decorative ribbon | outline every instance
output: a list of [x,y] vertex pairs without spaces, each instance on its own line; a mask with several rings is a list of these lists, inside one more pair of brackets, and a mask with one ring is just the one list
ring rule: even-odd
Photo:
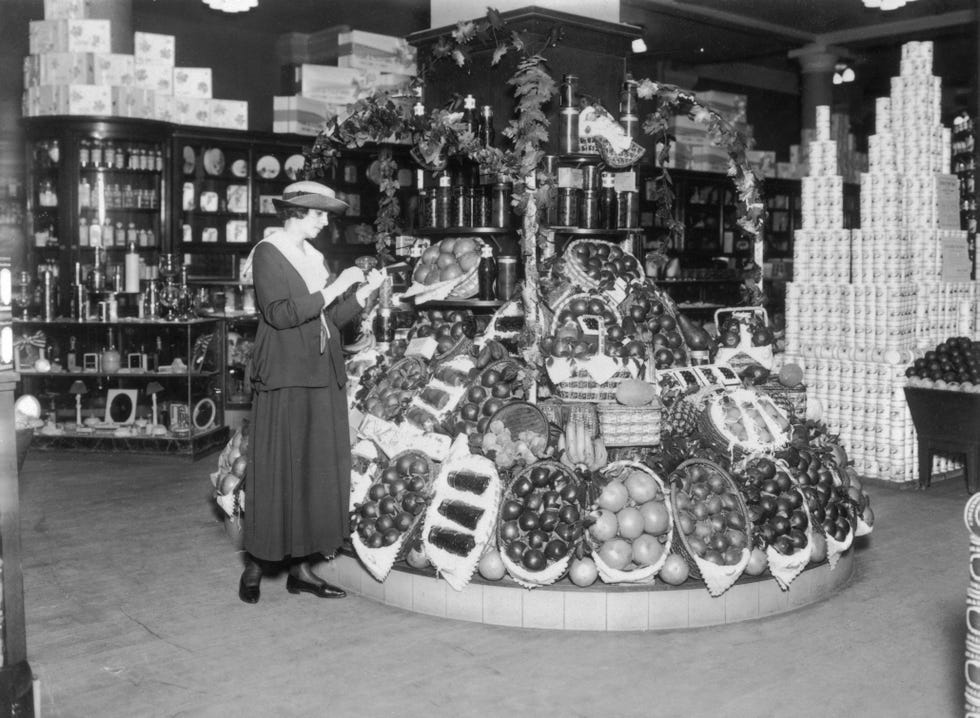
[[13,344],[15,348],[19,348],[27,346],[31,346],[39,348],[44,348],[47,344],[45,335],[43,331],[39,330],[32,335],[25,334],[15,340]]

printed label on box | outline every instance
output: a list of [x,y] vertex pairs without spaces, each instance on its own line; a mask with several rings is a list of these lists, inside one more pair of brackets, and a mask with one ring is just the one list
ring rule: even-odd
[[173,72],[173,95],[178,96],[201,98],[212,98],[212,68],[188,67],[174,67]]
[[175,63],[175,36],[155,33],[134,32],[134,52],[137,62],[163,62],[172,67]]

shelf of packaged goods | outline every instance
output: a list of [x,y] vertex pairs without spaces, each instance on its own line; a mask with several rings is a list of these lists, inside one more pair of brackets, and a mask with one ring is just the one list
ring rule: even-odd
[[659,284],[676,285],[685,284],[705,284],[709,285],[716,284],[738,284],[739,280],[732,278],[666,278],[654,280]]
[[565,227],[561,226],[549,226],[544,229],[550,230],[558,234],[591,237],[612,236],[623,237],[645,231],[644,228],[639,227],[633,228],[616,228],[612,229],[596,228]]
[[502,300],[490,300],[460,299],[458,300],[449,299],[445,300],[440,300],[428,301],[417,307],[423,309],[462,308],[500,308],[505,302]]
[[81,175],[123,175],[141,177],[160,177],[162,174],[162,170],[139,170],[123,168],[114,168],[102,167],[98,168],[90,167],[82,167],[78,169]]
[[158,379],[176,379],[181,380],[207,378],[216,376],[220,373],[216,371],[197,372],[140,372],[125,370],[114,372],[78,371],[49,371],[45,372],[30,370],[20,370],[19,375],[26,377],[77,377],[122,378],[145,379],[149,378]]
[[114,321],[104,321],[94,320],[80,321],[62,317],[49,320],[39,318],[23,319],[13,319],[14,326],[27,325],[73,326],[92,327],[141,326],[173,327],[177,328],[203,325],[213,323],[213,319],[196,318],[174,321],[169,321],[162,319],[132,318],[122,317]]
[[411,235],[423,237],[442,237],[460,235],[489,235],[512,234],[515,230],[511,227],[450,227],[448,228],[417,228],[411,231]]
[[79,212],[81,216],[96,215],[103,211],[106,213],[127,213],[156,214],[160,212],[160,207],[155,207],[124,206],[126,207],[108,207],[100,209],[95,207],[84,207],[80,208]]
[[244,212],[212,211],[198,210],[184,210],[182,214],[183,221],[198,219],[214,218],[225,219],[230,219],[247,220],[248,214]]
[[218,426],[211,429],[184,437],[170,434],[157,436],[115,436],[112,430],[96,430],[91,433],[82,433],[65,431],[59,434],[46,434],[36,431],[30,447],[36,450],[97,452],[118,451],[133,453],[181,455],[193,461],[226,445],[229,437],[229,428],[225,426]]

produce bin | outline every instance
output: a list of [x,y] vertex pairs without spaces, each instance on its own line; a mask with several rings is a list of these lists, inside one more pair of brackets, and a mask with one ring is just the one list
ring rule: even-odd
[[932,452],[939,451],[965,455],[964,473],[968,491],[972,494],[980,489],[980,398],[980,394],[953,391],[906,387],[905,393],[918,438],[919,470],[919,488],[927,488],[931,482]]

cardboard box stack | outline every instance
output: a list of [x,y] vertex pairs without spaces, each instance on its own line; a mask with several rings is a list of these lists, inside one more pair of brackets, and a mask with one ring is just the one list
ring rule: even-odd
[[293,33],[280,38],[280,53],[287,60],[282,69],[282,95],[273,98],[274,132],[316,135],[329,119],[346,117],[349,105],[380,89],[396,92],[406,87],[417,71],[415,49],[402,38],[354,30],[347,26],[336,26],[308,35]]
[[[974,334],[976,287],[969,279],[965,232],[958,230],[959,217],[950,206],[949,144],[939,116],[939,80],[932,76],[932,43],[907,43],[902,49],[901,76],[892,81],[893,95],[877,101],[876,132],[870,143],[870,171],[861,175],[861,230],[842,230],[842,181],[828,107],[817,108],[816,138],[810,143],[810,176],[803,179],[803,229],[796,232],[794,254],[795,280],[787,285],[787,355],[805,366],[808,386],[824,408],[825,419],[832,431],[839,433],[861,475],[899,482],[917,479],[916,437],[904,394],[906,366],[947,337]],[[948,459],[935,459],[934,471],[948,470],[952,465]],[[954,177],[950,186],[954,196],[957,188]]]
[[176,40],[172,35],[134,32],[134,54],[112,53],[110,20],[86,18],[88,4],[82,0],[44,0],[45,20],[29,22],[29,54],[24,59],[24,91],[22,113],[25,117],[44,115],[92,115],[152,119],[182,124],[241,130],[248,130],[248,103],[244,101],[212,98],[212,68],[175,66]]

